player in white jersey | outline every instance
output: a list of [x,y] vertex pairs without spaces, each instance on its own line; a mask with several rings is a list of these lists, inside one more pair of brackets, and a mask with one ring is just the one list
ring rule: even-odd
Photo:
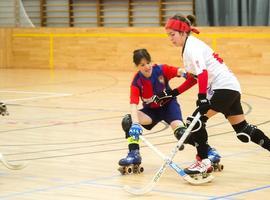
[[[175,15],[167,21],[165,28],[167,33],[172,43],[177,47],[181,47],[184,67],[187,72],[187,79],[179,87],[161,94],[158,96],[161,98],[172,95],[179,95],[190,88],[198,82],[198,99],[196,102],[197,108],[193,114],[193,116],[198,112],[200,112],[202,125],[197,124],[199,128],[193,132],[189,138],[184,142],[192,144],[197,147],[197,159],[192,165],[185,169],[186,174],[201,174],[213,171],[212,170],[211,163],[207,156],[207,145],[208,135],[205,126],[208,119],[220,112],[226,117],[232,126],[236,133],[237,138],[242,142],[246,143],[251,141],[270,151],[270,139],[259,129],[255,126],[248,123],[245,118],[241,104],[241,91],[239,83],[237,79],[224,63],[222,59],[206,44],[202,41],[190,35],[190,32],[200,33],[200,32],[191,25],[195,23],[195,17],[190,15],[186,17],[179,15]],[[187,124],[193,119],[188,117]]]

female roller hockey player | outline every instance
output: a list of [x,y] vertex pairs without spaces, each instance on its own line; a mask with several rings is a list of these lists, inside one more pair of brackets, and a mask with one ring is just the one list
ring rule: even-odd
[[[185,75],[181,69],[163,64],[164,65],[152,65],[150,55],[146,49],[138,49],[133,52],[133,61],[139,70],[134,77],[131,86],[130,100],[131,108],[131,114],[126,114],[122,120],[122,127],[125,133],[126,139],[127,137],[129,151],[127,156],[119,161],[120,166],[119,171],[123,174],[128,174],[133,172],[138,173],[142,172],[144,168],[140,167],[142,158],[141,158],[139,150],[139,135],[142,134],[142,125],[145,129],[150,130],[159,122],[163,120],[170,125],[174,132],[175,137],[179,139],[185,130],[185,126],[182,120],[182,116],[180,107],[174,95],[168,98],[161,100],[160,98],[158,103],[154,103],[156,95],[166,90],[171,90],[168,81],[175,77],[185,77]],[[220,160],[220,157],[214,149],[208,146],[208,156],[213,160]],[[139,101],[140,97],[143,103],[143,108],[139,110],[137,108]],[[184,148],[183,145],[180,150]]]
[[167,21],[165,28],[168,35],[172,43],[176,46],[181,48],[181,54],[183,58],[184,67],[187,72],[187,79],[179,87],[159,96],[162,97],[173,94],[175,97],[187,90],[197,83],[198,83],[198,99],[196,103],[198,107],[193,116],[196,112],[200,112],[202,115],[201,119],[202,125],[199,130],[195,131],[191,135],[186,142],[192,144],[196,144],[197,152],[196,160],[192,165],[185,169],[186,174],[199,174],[206,173],[211,171],[211,162],[207,157],[207,145],[208,135],[205,126],[206,123],[209,118],[220,112],[226,117],[232,126],[236,133],[237,138],[242,142],[247,143],[251,141],[270,151],[270,139],[259,129],[255,126],[248,123],[245,119],[240,99],[241,99],[241,92],[240,85],[237,79],[231,71],[227,67],[223,61],[210,47],[200,40],[190,35],[191,31],[199,34],[198,30],[191,26],[195,22],[195,18],[190,15],[186,17],[179,15],[175,15]]

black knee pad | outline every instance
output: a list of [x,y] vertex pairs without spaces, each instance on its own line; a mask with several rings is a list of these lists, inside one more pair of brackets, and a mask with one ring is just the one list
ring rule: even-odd
[[[174,135],[178,141],[179,140],[180,140],[183,134],[185,133],[186,127],[177,127],[174,131]],[[184,144],[190,144],[194,146],[195,145],[193,140],[191,136],[191,133],[186,139],[184,142]]]
[[186,127],[177,127],[174,131],[174,135],[178,141],[179,140],[180,140],[183,134],[185,133]]
[[236,135],[239,140],[244,143],[246,143],[250,142],[252,137],[256,130],[256,127],[252,125],[248,124],[245,120],[237,124],[233,125],[234,130],[236,131]]
[[[192,130],[192,132],[186,141],[188,143],[194,146],[198,146],[207,143],[208,136],[207,133],[206,128],[205,130],[206,125],[205,123],[207,122],[208,118],[207,116],[201,116],[200,119],[195,125]],[[188,116],[186,123],[187,127],[189,126],[194,118],[193,116],[189,117]]]
[[130,114],[127,114],[123,117],[122,122],[122,128],[126,134],[126,138],[130,137],[129,136],[129,130],[132,124],[132,119]]
[[245,120],[239,123],[232,126],[236,132],[237,138],[241,141],[245,143],[247,143],[251,141],[265,148],[270,148],[270,141],[268,137],[259,129],[255,126],[248,123]]
[[[208,120],[208,117],[206,116],[201,116],[199,121],[197,121],[192,130],[192,132],[198,131],[202,128],[205,128],[207,120]],[[187,116],[186,125],[188,128],[194,118],[194,116],[189,116],[188,118]]]

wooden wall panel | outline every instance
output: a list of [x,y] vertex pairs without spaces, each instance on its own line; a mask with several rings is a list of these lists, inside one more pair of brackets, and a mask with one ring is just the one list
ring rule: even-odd
[[[132,53],[134,49],[141,48],[147,48],[151,54],[154,62],[161,63],[165,63],[177,66],[181,66],[180,49],[173,46],[167,37],[163,28],[140,28],[131,27],[127,28],[55,28],[15,29],[0,29],[1,46],[6,43],[6,47],[0,47],[1,53],[0,61],[1,67],[18,68],[40,68],[63,69],[119,70],[124,71],[128,71],[134,69],[132,61]],[[270,27],[220,27],[201,27],[199,37],[214,48],[234,72],[266,74],[270,74],[270,35]],[[6,41],[11,41],[8,46]]]
[[0,68],[5,68],[9,66],[11,55],[11,29],[5,28],[7,29],[0,29]]
[[15,67],[22,68],[48,68],[49,64],[49,39],[46,37],[39,37],[41,38],[33,37],[20,38],[18,37],[13,37],[12,48],[12,59],[11,66],[9,67],[17,68]]

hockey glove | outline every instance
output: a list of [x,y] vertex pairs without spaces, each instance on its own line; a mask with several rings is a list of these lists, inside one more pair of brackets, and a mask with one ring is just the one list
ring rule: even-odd
[[129,133],[130,137],[131,137],[135,140],[139,140],[139,135],[142,135],[143,130],[140,124],[136,123],[133,123],[129,131]]
[[207,113],[207,112],[210,108],[210,101],[206,98],[206,94],[198,94],[198,99],[196,103],[196,104],[201,115],[203,115]]
[[170,100],[172,99],[170,98],[177,97],[175,96],[179,95],[179,91],[176,89],[172,89],[174,90],[163,90],[160,94],[156,95],[155,96],[153,100],[154,102],[158,104],[163,105]]

